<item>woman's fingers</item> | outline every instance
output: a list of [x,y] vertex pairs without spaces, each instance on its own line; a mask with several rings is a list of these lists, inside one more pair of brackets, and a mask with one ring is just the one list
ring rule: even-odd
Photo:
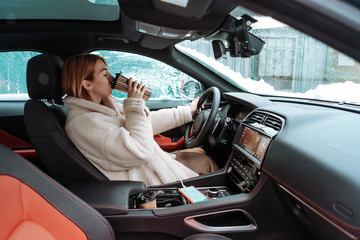
[[142,98],[145,92],[145,84],[144,86],[143,82],[138,83],[137,80],[133,81],[132,82],[132,78],[130,78],[128,84],[129,88],[128,89],[128,97],[141,98]]
[[129,92],[133,87],[133,83],[132,78],[131,76],[128,80],[127,85],[128,83],[128,88]]
[[140,90],[142,94],[143,96],[146,90],[146,86],[142,84],[144,83],[143,82],[141,82],[140,87],[141,85]]
[[204,109],[204,104],[206,103],[206,99],[201,106],[201,109]]
[[132,86],[134,90],[135,89],[136,91],[138,84],[137,80],[136,80],[132,82]]

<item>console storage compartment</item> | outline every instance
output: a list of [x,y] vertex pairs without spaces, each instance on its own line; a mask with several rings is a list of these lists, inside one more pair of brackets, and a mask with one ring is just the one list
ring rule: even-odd
[[139,181],[96,181],[92,182],[87,182],[77,183],[69,186],[68,189],[83,200],[92,206],[104,216],[113,215],[126,215],[129,211],[129,196],[138,194],[142,192],[146,191],[146,187],[144,183]]

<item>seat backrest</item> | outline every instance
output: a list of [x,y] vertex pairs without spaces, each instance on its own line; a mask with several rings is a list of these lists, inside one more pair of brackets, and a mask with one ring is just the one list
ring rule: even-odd
[[0,239],[28,239],[32,240],[53,239],[81,239],[96,240],[101,239],[106,240],[115,238],[113,230],[108,221],[98,212],[62,186],[42,172],[33,165],[9,149],[0,144],[0,191],[1,195],[0,202]]
[[63,94],[61,88],[61,70],[63,62],[59,57],[47,54],[42,54],[30,59],[27,66],[27,83],[28,93],[31,99],[25,103],[24,114],[25,126],[30,140],[37,152],[41,160],[53,178],[65,186],[76,182],[97,180],[104,181],[108,180],[96,167],[92,165],[70,140],[64,131],[67,109],[62,100]]

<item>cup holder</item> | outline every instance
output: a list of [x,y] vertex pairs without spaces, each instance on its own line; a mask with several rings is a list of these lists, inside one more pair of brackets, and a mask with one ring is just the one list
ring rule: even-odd
[[[156,195],[156,207],[159,208],[164,208],[180,206],[186,204],[186,200],[184,198],[178,191],[175,187],[174,189],[153,189],[148,191],[148,193],[150,193],[154,195]],[[130,196],[130,208],[135,209],[143,208],[141,207],[141,203],[139,200],[136,196],[132,196],[131,198]]]
[[157,202],[157,206],[160,207],[172,207],[179,206],[183,205],[183,202],[178,199],[167,199],[163,200],[158,200]]

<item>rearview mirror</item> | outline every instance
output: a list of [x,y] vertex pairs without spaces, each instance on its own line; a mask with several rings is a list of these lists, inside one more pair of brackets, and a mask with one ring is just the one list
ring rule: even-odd
[[212,43],[213,51],[215,59],[217,59],[221,57],[226,54],[226,51],[224,43],[220,40],[213,40]]

